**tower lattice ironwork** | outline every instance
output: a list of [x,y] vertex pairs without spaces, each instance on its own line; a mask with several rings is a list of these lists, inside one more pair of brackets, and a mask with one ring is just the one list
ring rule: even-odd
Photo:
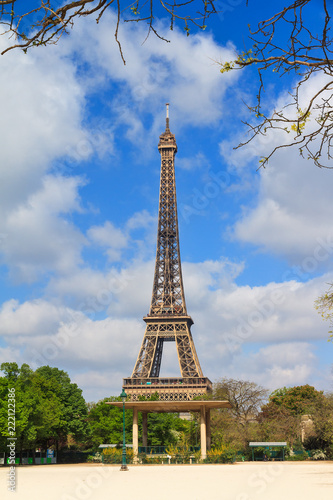
[[[167,103],[166,129],[160,137],[158,148],[161,155],[161,167],[157,245],[155,270],[151,303],[149,314],[143,318],[146,324],[146,328],[140,351],[131,377],[124,379],[124,387],[127,393],[135,400],[141,395],[149,397],[157,391],[161,400],[186,400],[211,391],[211,382],[203,376],[191,333],[192,319],[187,313],[182,275],[180,254],[174,161],[177,148],[175,137],[170,131],[169,124],[169,112]],[[175,341],[177,349],[181,378],[159,378],[163,349],[163,344],[168,341]]]

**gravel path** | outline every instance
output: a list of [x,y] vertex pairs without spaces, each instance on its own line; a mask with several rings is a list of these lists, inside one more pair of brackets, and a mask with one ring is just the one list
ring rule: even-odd
[[8,492],[8,468],[0,467],[0,500],[152,500],[282,500],[333,500],[333,462],[249,462],[230,465],[195,465],[129,466],[129,472],[120,472],[119,466],[85,464],[81,465],[58,465],[24,466],[16,468],[16,492]]

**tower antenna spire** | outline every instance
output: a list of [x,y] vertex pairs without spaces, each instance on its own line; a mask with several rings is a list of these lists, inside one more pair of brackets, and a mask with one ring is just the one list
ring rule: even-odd
[[169,130],[169,103],[166,103],[166,130]]

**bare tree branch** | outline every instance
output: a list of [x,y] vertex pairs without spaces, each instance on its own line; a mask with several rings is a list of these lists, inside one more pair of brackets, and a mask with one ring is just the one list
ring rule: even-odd
[[329,321],[330,325],[329,335],[329,340],[333,341],[333,285],[331,282],[329,289],[315,301],[315,307],[319,313],[325,321]]
[[[290,0],[288,4],[268,19],[259,21],[256,28],[249,33],[250,49],[235,56],[234,61],[221,63],[221,72],[244,69],[252,66],[256,68],[259,80],[256,105],[247,107],[257,120],[247,122],[249,138],[240,143],[238,147],[244,146],[258,136],[266,135],[272,130],[283,131],[286,138],[267,155],[261,158],[260,163],[264,167],[275,153],[282,148],[297,147],[301,155],[311,160],[319,167],[333,168],[330,164],[333,156],[332,149],[332,135],[333,117],[332,98],[333,88],[332,79],[333,57],[332,19],[333,3],[326,0],[317,0],[317,22],[322,24],[314,28],[308,13],[313,4],[310,0]],[[169,41],[156,30],[155,15],[158,4],[170,18],[170,30],[177,23],[182,25],[187,35],[191,33],[191,26],[204,31],[209,16],[217,13],[214,0],[131,0],[127,3],[121,0],[84,0],[68,1],[61,5],[58,0],[36,0],[36,8],[26,11],[19,0],[0,0],[0,24],[3,33],[11,36],[12,43],[3,50],[2,55],[16,47],[26,51],[32,47],[57,43],[64,33],[68,33],[78,18],[96,14],[96,23],[100,21],[105,12],[113,6],[117,14],[114,30],[115,40],[124,64],[125,60],[119,35],[120,22],[139,22],[147,24],[147,37],[152,33],[163,40]],[[291,76],[298,79],[289,103],[283,109],[265,112],[263,100],[267,75],[272,72],[276,73],[278,78]],[[324,83],[321,89],[314,91],[305,103],[303,90],[313,76],[318,74],[325,75],[328,83]],[[251,8],[251,0],[245,2]]]
[[[296,0],[270,18],[259,22],[256,30],[250,31],[251,49],[242,53],[233,61],[221,64],[221,73],[256,65],[259,81],[259,85],[256,105],[247,107],[260,123],[246,122],[249,132],[249,138],[238,145],[236,149],[250,143],[255,137],[267,134],[271,129],[284,131],[286,138],[266,156],[260,158],[260,166],[265,167],[274,154],[280,149],[297,146],[302,157],[312,160],[317,167],[333,168],[329,163],[332,158],[332,138],[333,116],[332,100],[333,84],[332,76],[333,60],[333,40],[331,32],[331,17],[333,5],[324,0],[317,1],[319,11],[318,20],[322,19],[321,30],[317,33],[309,22],[306,9],[310,7],[310,0]],[[291,96],[290,102],[281,110],[274,110],[270,116],[265,113],[262,100],[265,89],[265,79],[269,71],[276,73],[279,77],[291,75],[297,78],[298,82]],[[327,76],[328,82],[305,100],[304,93],[301,92],[310,79],[318,73]]]
[[214,384],[214,399],[226,399],[231,403],[232,407],[231,411],[241,425],[246,426],[252,418],[253,418],[258,414],[263,403],[266,402],[268,394],[268,390],[252,382],[225,378],[223,378]]
[[[190,29],[188,25],[192,24],[201,29],[206,29],[206,19],[217,12],[214,5],[214,0],[189,0],[181,3],[176,0],[172,3],[150,0],[137,0],[127,3],[120,0],[84,0],[70,1],[60,6],[58,0],[38,0],[39,4],[36,8],[23,12],[21,3],[16,0],[0,0],[0,25],[3,30],[2,34],[12,35],[15,42],[2,51],[2,55],[15,48],[20,48],[26,51],[32,47],[57,43],[61,36],[72,28],[76,19],[85,16],[97,14],[96,22],[98,23],[106,10],[114,4],[117,14],[117,19],[114,34],[124,65],[125,61],[118,34],[120,22],[148,22],[148,35],[152,32],[161,39],[165,40],[154,27],[155,19],[154,14],[159,3],[170,18],[170,28],[172,29],[176,20],[184,25],[185,30],[189,35]],[[202,13],[196,11],[192,16],[196,4],[204,8]],[[24,30],[23,25],[28,26]]]

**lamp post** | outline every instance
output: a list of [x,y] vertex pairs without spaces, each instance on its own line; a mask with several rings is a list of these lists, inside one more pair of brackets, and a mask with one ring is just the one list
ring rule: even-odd
[[128,471],[128,468],[126,462],[126,451],[125,432],[125,403],[127,396],[125,392],[124,387],[120,396],[122,400],[123,404],[123,440],[122,459],[122,464],[120,470],[123,471]]

